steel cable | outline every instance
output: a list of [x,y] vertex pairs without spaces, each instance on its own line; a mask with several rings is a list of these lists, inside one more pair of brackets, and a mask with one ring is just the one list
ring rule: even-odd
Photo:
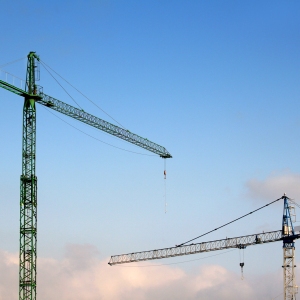
[[72,125],[55,114],[48,109],[44,107],[46,110],[57,118],[71,127],[93,139],[98,141],[102,143],[117,149],[139,155],[157,157],[157,155],[142,153],[129,150],[119,147],[113,145],[103,141],[87,133]]
[[80,91],[64,78],[59,74],[43,61],[41,60],[40,60],[43,65],[48,67],[50,69],[57,75],[67,83],[79,93],[85,98],[89,101],[99,109],[105,114],[113,120],[123,128],[126,129],[125,127],[110,115],[94,102],[85,95]]
[[50,75],[57,83],[68,95],[77,105],[81,110],[83,110],[82,108],[76,101],[67,91],[58,81],[51,73],[44,64],[42,61],[41,63],[45,69]]
[[0,65],[0,69],[1,68],[8,65],[12,64],[21,60],[25,59],[27,57],[23,57],[21,58],[20,58],[16,60],[6,63],[2,65]]
[[288,197],[284,196],[281,197],[257,209],[236,219],[225,224],[212,230],[201,235],[186,242],[182,243],[178,245],[174,245],[177,247],[182,246],[188,243],[206,235],[210,233],[226,226],[230,224],[247,216],[262,209],[263,208],[269,206],[269,205],[274,203],[284,198],[285,197],[289,199]]

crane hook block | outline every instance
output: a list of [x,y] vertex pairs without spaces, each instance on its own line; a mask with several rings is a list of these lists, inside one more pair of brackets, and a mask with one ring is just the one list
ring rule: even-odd
[[242,262],[241,264],[240,262],[241,272],[241,280],[245,279],[244,278],[243,272],[244,262]]

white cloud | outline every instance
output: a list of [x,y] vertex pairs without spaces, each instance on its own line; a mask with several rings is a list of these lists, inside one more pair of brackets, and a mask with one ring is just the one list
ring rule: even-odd
[[[241,282],[239,275],[233,273],[218,265],[206,265],[199,267],[196,271],[188,273],[178,267],[167,266],[143,268],[122,267],[115,266],[111,267],[107,264],[108,259],[102,261],[97,258],[97,249],[90,245],[69,245],[64,258],[60,260],[49,258],[38,258],[38,300],[49,300],[58,299],[58,294],[60,300],[118,300],[187,299],[194,300],[198,299],[205,300],[211,299],[238,300],[242,299],[246,300],[255,299],[260,300],[273,297],[281,292],[282,284],[282,274],[268,274],[264,277],[250,278]],[[0,251],[0,300],[18,300],[18,255]]]
[[256,179],[252,179],[246,182],[247,195],[254,199],[263,199],[267,202],[274,200],[280,197],[285,193],[289,197],[293,199],[300,199],[300,174],[289,172],[291,171],[284,171],[282,172],[275,172],[271,174],[266,179],[262,180]]
[[19,290],[18,283],[18,273],[19,269],[18,266],[18,262],[19,258],[17,254],[12,254],[4,251],[0,251],[0,299],[3,300],[14,299],[18,299],[18,288]]

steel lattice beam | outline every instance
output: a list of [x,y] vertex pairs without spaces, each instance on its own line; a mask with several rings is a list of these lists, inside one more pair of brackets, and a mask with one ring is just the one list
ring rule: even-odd
[[122,139],[138,146],[156,154],[163,158],[172,158],[171,154],[163,147],[149,140],[139,136],[133,133],[126,129],[122,128],[103,120],[84,111],[63,102],[45,94],[40,93],[41,99],[37,99],[37,103],[41,104],[59,112],[78,120],[89,125]]
[[284,247],[283,250],[283,263],[284,279],[283,283],[284,287],[284,300],[294,300],[296,294],[295,273],[294,269],[295,265],[294,257],[295,255],[295,248],[293,247]]
[[30,52],[28,56],[27,72],[26,77],[26,88],[23,90],[0,79],[0,87],[25,98],[23,112],[23,132],[22,155],[22,167],[20,199],[20,243],[19,300],[36,300],[36,265],[37,253],[36,249],[37,243],[37,179],[35,171],[36,147],[36,115],[35,102],[39,103],[103,131],[157,154],[163,158],[172,158],[171,154],[163,147],[159,145],[119,127],[94,116],[45,94],[39,91],[35,83],[35,72],[37,67],[36,63],[39,59],[35,52]]
[[0,80],[0,87],[1,87],[20,96],[27,97],[25,96],[29,96],[29,94],[23,90],[8,83],[4,81]]
[[[104,120],[94,116],[86,112],[45,94],[37,90],[37,93],[34,98],[35,98],[36,102],[57,111],[80,121],[101,130],[124,140],[145,149],[158,155],[163,158],[172,158],[171,154],[163,147],[149,140],[131,132],[128,130],[115,125],[108,122]],[[0,87],[4,88],[21,96],[27,97],[32,95],[21,89],[9,84],[4,81],[0,80]]]
[[151,260],[173,257],[212,251],[221,250],[232,248],[242,248],[247,246],[260,244],[274,242],[282,240],[282,230],[277,230],[279,231],[275,231],[250,235],[238,237],[206,242],[198,243],[175,247],[154,250],[131,253],[119,255],[112,256],[108,264],[111,265]]
[[292,214],[294,209],[289,202],[289,198],[284,195],[284,207],[282,224],[283,244],[283,278],[284,296],[284,300],[295,300],[297,292],[298,292],[298,288],[295,283],[295,269],[294,271],[295,263],[295,250],[294,237],[295,233],[292,218],[296,214]]
[[23,133],[22,156],[22,171],[21,180],[20,203],[20,246],[19,283],[19,300],[36,300],[36,256],[37,234],[37,179],[35,171],[36,153],[36,114],[34,94],[35,92],[35,82],[34,71],[35,65],[34,61],[35,57],[35,53],[31,52],[28,56],[28,60],[26,82],[29,95],[34,95],[31,97],[26,95],[23,110]]

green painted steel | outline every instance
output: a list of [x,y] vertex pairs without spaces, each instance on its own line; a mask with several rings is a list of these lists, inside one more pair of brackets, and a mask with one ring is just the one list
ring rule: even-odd
[[163,147],[145,138],[139,136],[133,133],[128,130],[115,125],[103,120],[88,113],[80,109],[74,107],[61,101],[54,98],[43,93],[40,93],[41,98],[36,100],[38,104],[39,103],[52,109],[62,113],[80,121],[117,137],[147,150],[156,154],[163,158],[172,158],[171,154]]
[[0,87],[1,87],[8,90],[9,91],[10,91],[20,96],[26,97],[28,94],[29,96],[29,94],[25,92],[25,91],[10,84],[4,81],[0,80]]
[[[157,144],[149,140],[131,132],[126,129],[122,128],[92,115],[82,110],[65,103],[41,92],[37,90],[35,95],[33,95],[36,102],[80,121],[124,140],[145,149],[158,155],[163,158],[172,158],[171,154],[164,147]],[[0,86],[17,94],[25,97],[29,97],[28,93],[5,82],[0,80]]]
[[35,77],[35,59],[37,58],[34,52],[30,52],[28,56],[26,83],[27,94],[25,97],[23,111],[23,132],[22,155],[22,170],[21,181],[20,204],[20,239],[19,270],[19,300],[36,300],[36,266],[37,226],[37,178],[35,173],[36,151],[36,120],[35,97],[36,92]]
[[36,63],[40,59],[34,52],[29,52],[28,57],[26,80],[26,88],[23,90],[4,81],[0,80],[0,88],[3,88],[20,96],[24,97],[23,116],[22,166],[22,171],[20,189],[20,250],[19,289],[19,300],[36,300],[36,272],[37,250],[37,179],[35,171],[36,163],[36,111],[35,104],[36,102],[76,119],[138,146],[156,154],[163,158],[172,158],[171,154],[163,147],[137,135],[127,130],[112,124],[65,103],[43,93],[36,84],[37,79],[35,75],[37,66]]

